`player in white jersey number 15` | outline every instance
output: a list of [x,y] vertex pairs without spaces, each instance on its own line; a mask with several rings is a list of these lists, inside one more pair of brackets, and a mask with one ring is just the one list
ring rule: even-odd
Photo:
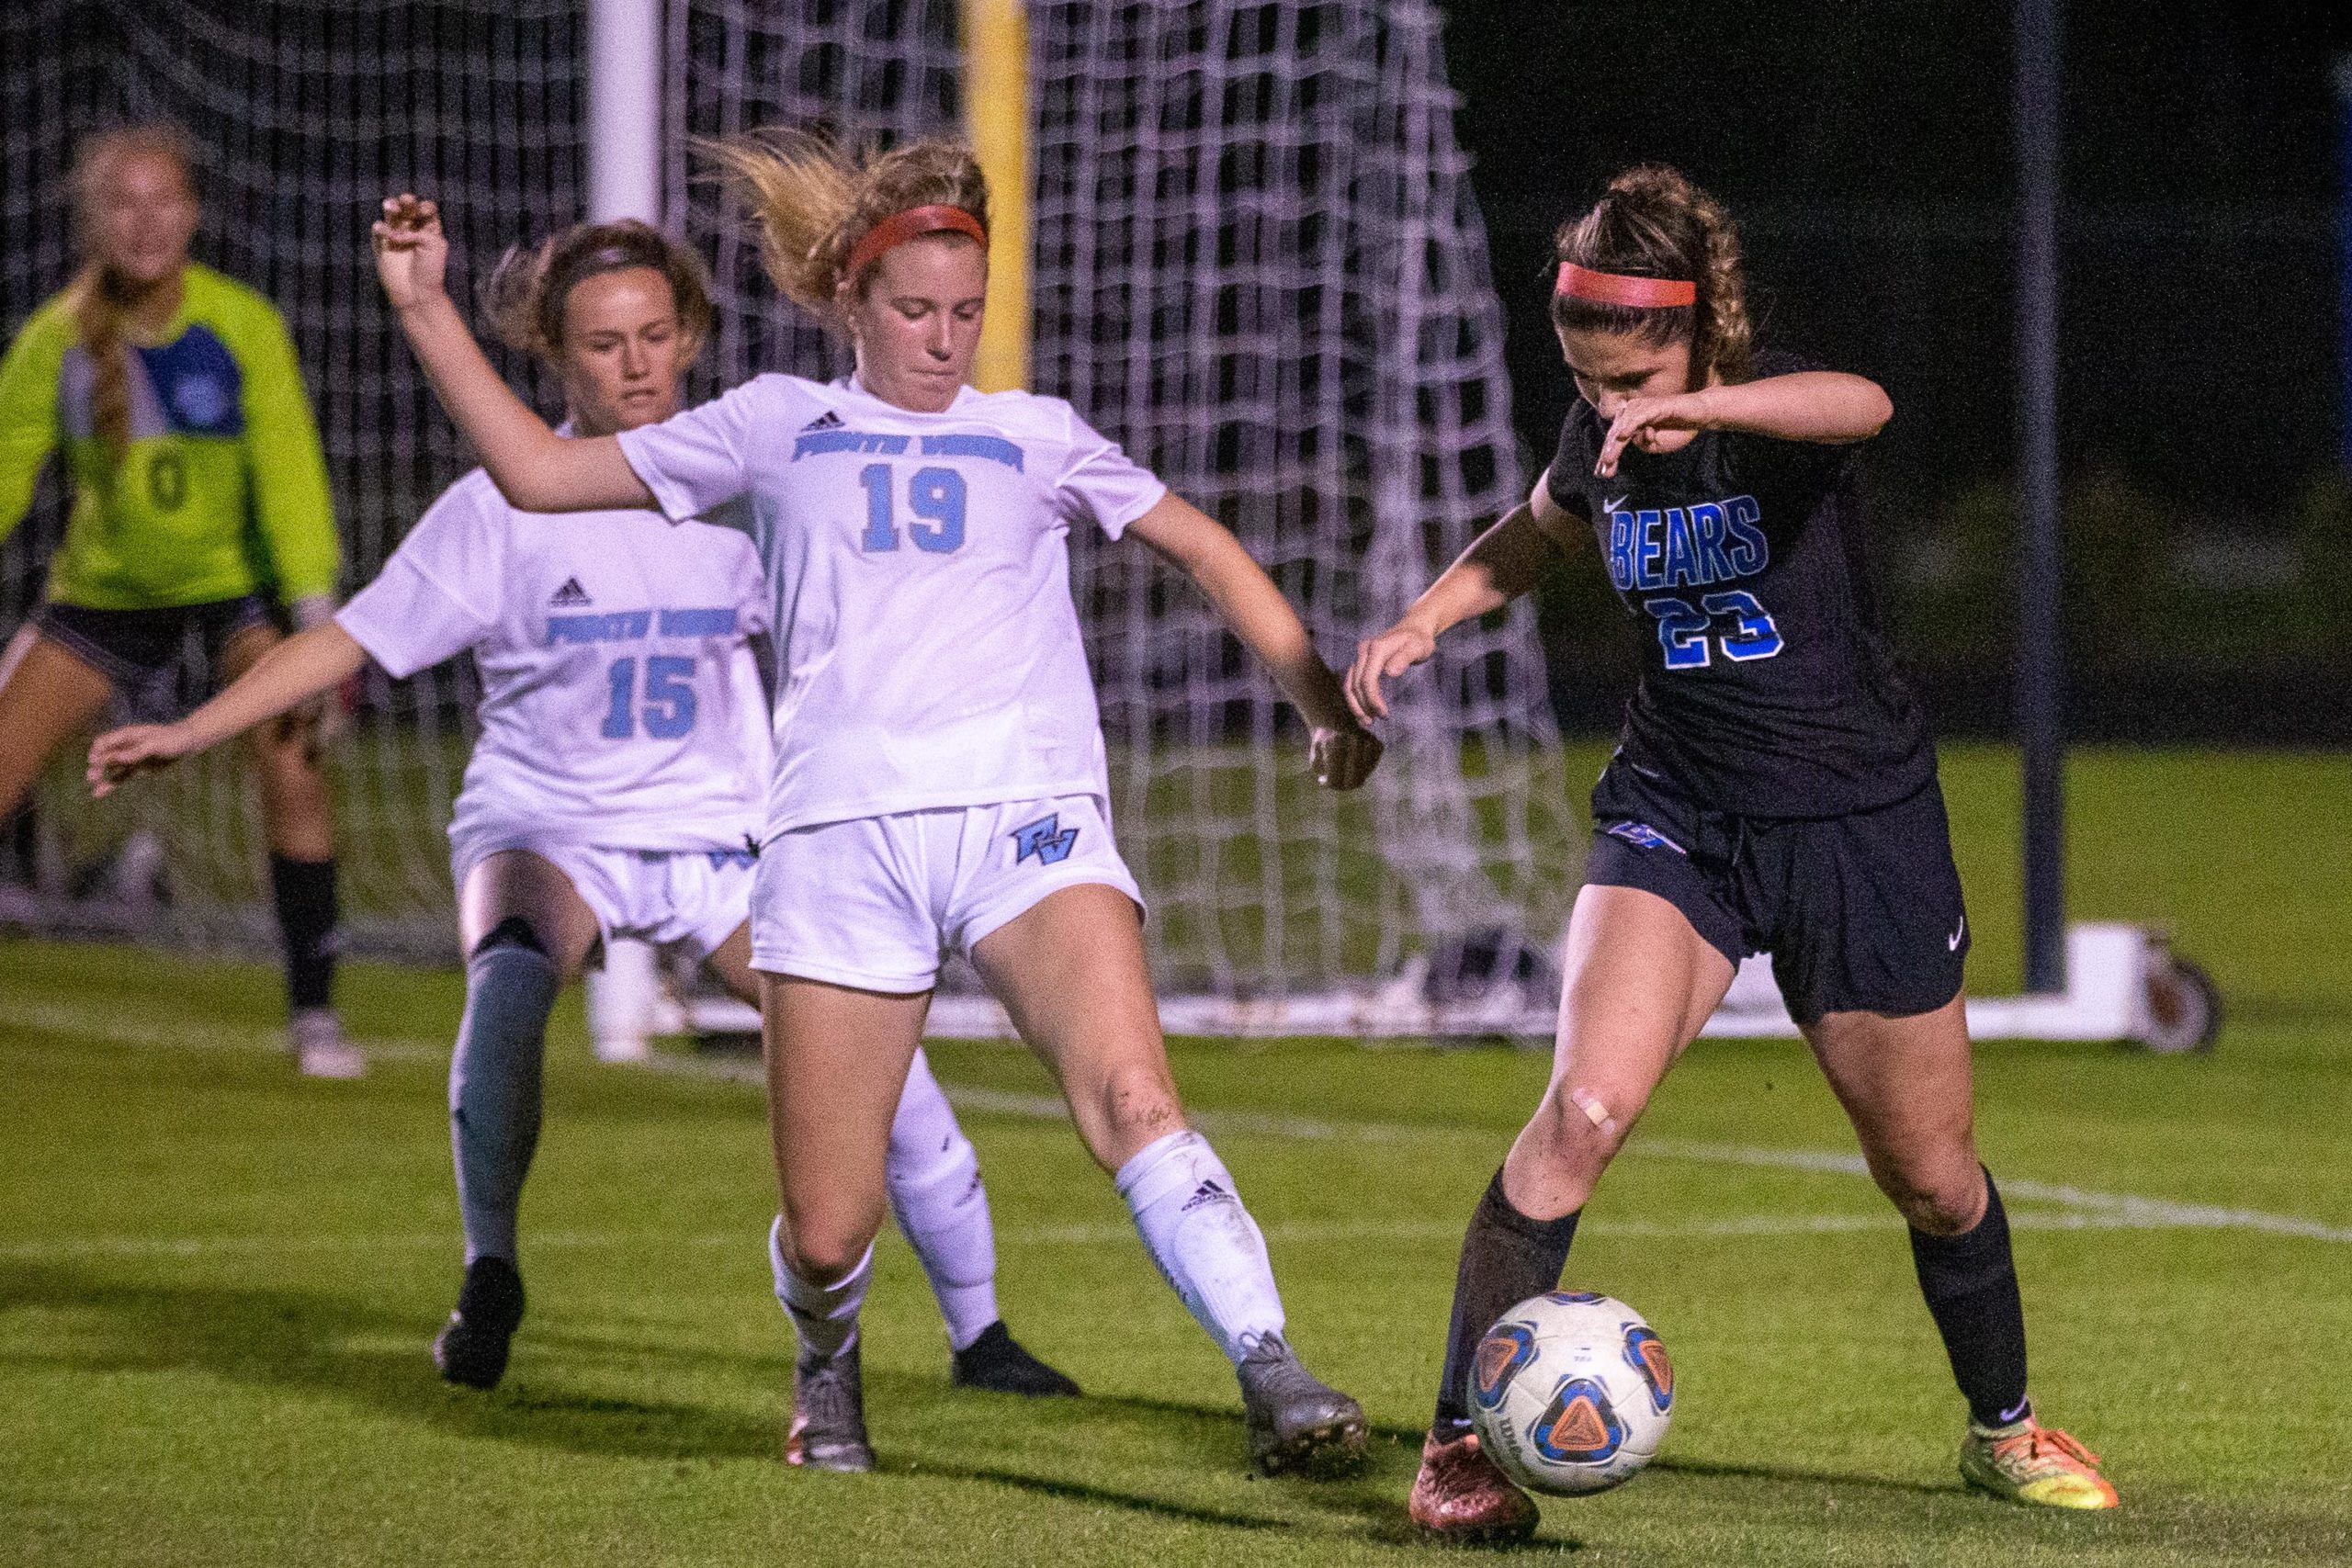
[[[756,1001],[748,930],[755,838],[773,747],[752,641],[769,626],[761,564],[741,531],[695,523],[678,527],[652,511],[553,517],[516,510],[479,470],[454,484],[413,528],[379,577],[330,622],[283,643],[229,689],[180,724],[115,730],[93,746],[91,776],[96,789],[223,739],[340,683],[371,658],[400,678],[470,649],[483,679],[480,732],[450,829],[469,995],[452,1066],[449,1106],[468,1269],[456,1310],[433,1348],[445,1379],[487,1388],[502,1377],[524,1304],[516,1231],[521,1191],[539,1132],[544,1027],[556,994],[609,935],[684,943],[729,989]],[[677,412],[681,379],[714,321],[703,268],[692,254],[642,223],[581,225],[503,264],[491,290],[503,337],[547,360],[566,389],[574,431],[591,437],[650,423]],[[993,1235],[975,1155],[927,1067],[918,1061],[889,1124],[888,1193],[946,1316],[956,1382],[1020,1393],[1076,1393],[1076,1386],[1012,1341],[995,1310]]]
[[655,506],[681,520],[745,499],[776,604],[778,749],[752,907],[753,967],[760,970],[782,1202],[775,1250],[799,1337],[793,1443],[806,1462],[841,1470],[870,1467],[855,1351],[855,1320],[884,1205],[887,1132],[945,953],[965,953],[1057,1077],[1084,1143],[1128,1203],[1148,1252],[1238,1371],[1253,1457],[1270,1471],[1361,1454],[1366,1425],[1357,1402],[1313,1379],[1290,1348],[1263,1239],[1216,1153],[1185,1123],[1160,1034],[1141,942],[1140,897],[1109,835],[1105,753],[1069,587],[1067,533],[1079,525],[1140,537],[1193,581],[1300,708],[1318,778],[1338,789],[1360,784],[1379,754],[1288,603],[1227,530],[1174,496],[1057,399],[968,388],[987,289],[987,187],[968,150],[929,140],[856,162],[811,138],[776,133],[722,144],[718,154],[763,223],[770,270],[786,293],[851,340],[857,371],[831,386],[766,374],[708,404],[607,440],[563,441],[513,395],[482,356],[441,285],[446,246],[433,205],[407,196],[389,202],[376,233],[380,275],[405,332],[446,406],[511,502],[542,512]]

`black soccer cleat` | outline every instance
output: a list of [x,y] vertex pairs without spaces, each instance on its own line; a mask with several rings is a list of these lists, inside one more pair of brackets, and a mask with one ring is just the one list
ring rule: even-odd
[[1263,1337],[1237,1367],[1244,1401],[1251,1458],[1267,1475],[1297,1470],[1333,1474],[1356,1468],[1363,1459],[1367,1437],[1367,1421],[1359,1402],[1315,1379],[1278,1334]]
[[791,1415],[786,1438],[785,1458],[789,1465],[844,1472],[871,1472],[876,1463],[864,1420],[859,1348],[855,1343],[831,1359],[800,1355],[796,1363]]
[[503,1258],[483,1255],[469,1265],[455,1310],[432,1344],[434,1361],[444,1381],[485,1391],[497,1385],[508,1363],[511,1341],[526,1309],[524,1287],[514,1263]]
[[954,1386],[1035,1397],[1078,1397],[1081,1391],[1073,1380],[1035,1357],[1011,1336],[1001,1319],[992,1323],[971,1345],[953,1355],[950,1381]]

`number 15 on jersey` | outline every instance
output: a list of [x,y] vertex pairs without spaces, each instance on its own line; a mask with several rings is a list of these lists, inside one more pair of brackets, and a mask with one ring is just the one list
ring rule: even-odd
[[607,739],[633,739],[641,716],[645,735],[657,739],[678,739],[692,731],[696,716],[696,699],[693,682],[696,666],[694,658],[676,656],[650,656],[644,660],[643,704],[640,710],[637,698],[638,659],[633,656],[616,659],[608,670],[609,705],[599,733]]

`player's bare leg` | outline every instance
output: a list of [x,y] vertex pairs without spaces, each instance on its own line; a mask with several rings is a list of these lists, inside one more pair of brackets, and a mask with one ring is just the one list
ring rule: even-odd
[[1589,886],[1580,892],[1571,918],[1553,1072],[1544,1095],[1474,1213],[1461,1257],[1437,1410],[1408,1506],[1414,1524],[1430,1536],[1461,1542],[1522,1540],[1538,1523],[1536,1506],[1481,1451],[1469,1417],[1466,1383],[1477,1344],[1496,1319],[1519,1301],[1557,1287],[1579,1212],[1665,1074],[1729,988],[1734,968],[1669,902],[1651,893],[1617,886]]
[[1123,891],[1106,885],[1086,885],[1058,890],[975,944],[975,966],[1006,1009],[1016,1030],[1057,1075],[1082,1142],[1105,1171],[1114,1172],[1150,1144],[1186,1126],[1149,986],[1136,908]]
[[770,1247],[780,1295],[798,1337],[793,1410],[785,1444],[787,1463],[840,1471],[869,1471],[875,1463],[864,1424],[856,1318],[871,1270],[872,1249],[887,1204],[887,1156],[890,1133],[928,1010],[930,992],[886,995],[803,978],[763,975],[763,1028],[772,1135],[782,1202]]
[[512,849],[486,856],[469,870],[458,893],[459,934],[467,960],[468,996],[450,1068],[451,1143],[465,1241],[465,1273],[456,1306],[432,1345],[435,1366],[447,1382],[487,1390],[501,1380],[526,1306],[518,1247],[518,1207],[540,1128],[545,1025],[560,987],[578,975],[599,932],[595,919],[562,871],[537,854]]
[[[288,997],[289,1043],[302,1072],[312,1077],[350,1077],[364,1072],[365,1057],[345,1039],[331,1000],[338,906],[330,791],[318,752],[312,718],[298,710],[249,731],[243,743],[254,768],[270,852],[272,890],[284,950]],[[223,684],[234,682],[282,639],[275,626],[254,624],[228,637],[221,653]]]
[[109,678],[65,648],[28,626],[19,629],[0,659],[0,822],[6,822],[21,807],[48,760],[70,739],[85,732],[105,709],[114,691]]
[[458,897],[459,937],[463,950],[470,955],[510,920],[520,920],[529,928],[561,984],[578,978],[600,934],[596,918],[561,869],[539,855],[524,850],[505,850],[485,856],[469,870]]
[[[994,1284],[996,1263],[992,1221],[976,1152],[919,1050],[892,1123],[887,1169],[890,1203],[899,1228],[922,1263],[949,1328],[952,1381],[956,1386],[1035,1396],[1076,1396],[1080,1391],[1074,1381],[1034,1355],[1012,1336],[997,1309]],[[706,958],[706,967],[731,994],[756,1006],[760,998],[760,976],[752,966],[748,920]]]
[[1056,1073],[1082,1139],[1126,1199],[1147,1248],[1194,1317],[1233,1360],[1243,1395],[1253,1460],[1265,1470],[1343,1468],[1360,1460],[1367,1436],[1362,1406],[1308,1374],[1283,1337],[1284,1318],[1261,1232],[1242,1203],[1235,1181],[1205,1140],[1187,1128],[1167,1059],[1143,951],[1138,913],[1125,892],[1091,883],[1060,889],[974,944],[974,962],[1022,1035]]
[[706,969],[731,996],[755,1008],[762,1004],[761,975],[752,968],[750,925],[747,919],[704,959]]
[[2117,1492],[2099,1472],[2098,1458],[2062,1431],[2039,1425],[2028,1397],[2025,1329],[2007,1220],[1996,1185],[1978,1159],[1973,1135],[1973,1069],[1962,1000],[1956,998],[1931,1012],[1899,1017],[1862,1012],[1830,1013],[1805,1030],[1815,1055],[1855,1128],[1872,1177],[1909,1224],[1917,1273],[1971,1414],[1960,1457],[1962,1474],[1971,1485],[2017,1502],[2092,1510],[2117,1506]]
[[1502,1168],[1505,1194],[1521,1213],[1550,1220],[1581,1208],[1666,1073],[1722,1000],[1735,969],[1668,900],[1643,890],[1601,885],[1580,890],[1569,923],[1552,1076],[1535,1112],[1517,1137]]

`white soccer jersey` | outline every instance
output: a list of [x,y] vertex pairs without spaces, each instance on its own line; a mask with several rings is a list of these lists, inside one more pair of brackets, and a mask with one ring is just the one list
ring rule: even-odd
[[760,563],[743,530],[693,523],[681,527],[650,510],[558,515],[525,513],[511,506],[479,469],[458,481],[419,520],[377,577],[339,612],[337,622],[396,678],[472,649],[481,678],[481,729],[449,830],[453,838],[511,823],[578,843],[652,850],[741,849],[758,826],[771,756],[759,671],[745,639],[767,629],[767,599]]
[[897,812],[1109,792],[1098,714],[1070,592],[1067,535],[1073,522],[1091,522],[1114,538],[1162,498],[1166,488],[1055,398],[962,389],[950,410],[933,414],[896,408],[847,381],[828,385],[770,373],[665,423],[622,434],[621,449],[671,517],[692,518],[749,495],[747,521],[768,571],[780,668],[774,729],[777,753],[764,832]]

